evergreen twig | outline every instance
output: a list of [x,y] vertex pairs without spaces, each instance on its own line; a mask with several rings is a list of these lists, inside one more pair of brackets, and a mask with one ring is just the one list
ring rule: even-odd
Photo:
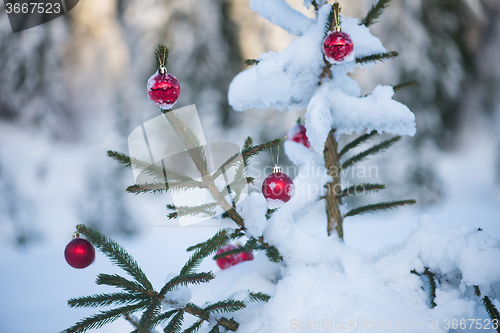
[[190,258],[181,270],[180,275],[184,275],[190,273],[194,268],[198,267],[203,259],[224,246],[229,242],[229,238],[226,230],[219,230],[212,238],[203,243]]
[[134,158],[130,158],[129,156],[119,152],[108,150],[107,155],[119,163],[130,169],[134,168],[142,173],[151,175],[156,179],[164,180],[165,174],[169,181],[192,181],[192,178],[180,172],[175,171],[167,168],[160,167],[159,165],[153,164],[140,160]]
[[358,145],[366,141],[372,137],[376,134],[377,134],[377,131],[373,131],[360,136],[344,146],[344,147],[338,155],[339,160],[344,154],[345,154],[352,149],[356,148]]
[[390,52],[374,54],[360,58],[356,58],[356,63],[363,63],[379,61],[385,61],[385,60],[397,57],[400,54],[396,51],[390,51]]
[[349,167],[358,162],[359,162],[370,155],[380,152],[388,148],[401,139],[401,136],[397,136],[390,139],[386,140],[379,144],[374,146],[371,148],[352,157],[343,163],[341,167],[343,169],[349,168]]
[[219,327],[219,325],[217,324],[208,332],[211,333],[221,333]]
[[185,216],[193,216],[203,214],[205,214],[205,216],[213,216],[214,214],[213,209],[218,206],[218,203],[210,203],[206,204],[192,207],[188,206],[175,206],[176,211],[171,213],[167,215],[169,219],[173,219]]
[[256,146],[252,146],[242,151],[243,159],[244,157],[245,164],[247,164],[248,159],[259,154],[260,153],[269,149],[273,147],[279,146],[282,143],[283,139],[279,138]]
[[104,254],[114,263],[118,266],[123,269],[148,291],[153,292],[154,290],[151,283],[137,263],[125,250],[114,241],[85,225],[81,224],[77,226],[77,230],[84,235]]
[[[500,314],[489,297],[488,296],[484,296],[482,300],[485,308],[491,320],[497,320],[497,324],[499,324],[500,322]],[[496,330],[500,333],[500,329],[499,325],[497,325]]]
[[139,300],[147,299],[147,296],[141,294],[135,293],[125,292],[117,293],[100,294],[96,294],[89,296],[85,296],[74,298],[68,300],[68,305],[73,308],[82,307],[88,307],[92,308],[101,307],[112,305],[123,305],[133,303]]
[[174,182],[155,182],[140,184],[135,184],[127,187],[126,192],[134,194],[141,194],[150,193],[152,194],[161,193],[164,191],[178,192],[196,188],[206,188],[206,186],[201,182],[194,180],[191,181],[179,182],[172,183]]
[[221,253],[214,256],[213,259],[215,260],[228,257],[235,256],[243,252],[247,252],[247,249],[244,247],[237,247],[237,248]]
[[275,246],[270,246],[266,247],[266,255],[271,262],[277,263],[282,261],[283,259],[280,254],[278,250]]
[[266,215],[266,219],[269,220],[272,216],[278,209],[276,208],[274,209],[268,209]]
[[182,310],[178,310],[177,314],[175,315],[169,323],[164,329],[164,333],[179,333],[181,330],[182,324],[184,320],[184,311]]
[[330,31],[332,31],[332,29],[334,25],[335,15],[335,11],[339,11],[339,5],[338,3],[334,3],[333,5],[332,3],[331,9],[328,16],[327,20],[325,24],[324,33],[325,37],[327,36]]
[[427,268],[426,268],[423,274],[427,276],[428,280],[429,294],[429,304],[431,308],[435,308],[436,306],[435,300],[436,296],[436,289],[437,287],[435,279],[435,275]]
[[414,200],[404,200],[400,201],[397,201],[380,203],[376,204],[368,205],[360,207],[353,209],[343,216],[346,217],[367,213],[371,213],[392,209],[400,206],[411,205],[416,203],[416,201]]
[[183,333],[194,333],[198,331],[201,327],[204,321],[202,318],[191,325],[190,327],[183,331]]
[[213,312],[222,312],[226,313],[235,312],[240,310],[246,307],[245,303],[244,302],[239,300],[228,299],[226,300],[217,302],[210,305],[206,307],[205,308],[204,310],[210,313]]
[[149,296],[153,292],[146,290],[141,284],[129,280],[119,275],[115,274],[112,275],[108,274],[101,273],[97,275],[96,284],[99,285],[106,285],[120,288],[133,293],[141,293]]
[[141,310],[142,309],[147,307],[149,302],[147,301],[143,301],[139,303],[132,305],[128,305],[121,307],[105,311],[102,311],[99,313],[81,320],[71,327],[63,331],[63,333],[82,333],[88,330],[93,329],[98,329],[107,324],[115,321],[121,317]]
[[365,17],[360,23],[360,25],[364,25],[367,27],[375,23],[376,21],[381,15],[383,11],[389,4],[391,0],[378,0],[377,4],[373,5],[372,7]]
[[251,303],[252,302],[268,302],[271,297],[271,296],[264,293],[259,292],[257,293],[250,292],[249,295]]
[[155,52],[155,55],[156,65],[158,69],[161,65],[167,67],[169,51],[168,46],[169,45],[159,44]]
[[396,92],[407,87],[415,86],[419,84],[419,82],[415,80],[412,81],[401,83],[397,85],[393,86],[393,90]]
[[260,61],[256,59],[246,59],[244,62],[245,65],[249,66],[253,65],[257,65]]
[[356,185],[346,188],[337,196],[343,198],[354,194],[357,195],[361,195],[365,194],[369,192],[377,192],[381,190],[385,189],[385,185],[381,184],[373,184],[366,183],[362,184]]

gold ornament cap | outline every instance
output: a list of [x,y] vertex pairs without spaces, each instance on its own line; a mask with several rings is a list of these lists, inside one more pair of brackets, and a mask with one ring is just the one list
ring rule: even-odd
[[273,173],[282,173],[282,167],[275,165],[273,168]]

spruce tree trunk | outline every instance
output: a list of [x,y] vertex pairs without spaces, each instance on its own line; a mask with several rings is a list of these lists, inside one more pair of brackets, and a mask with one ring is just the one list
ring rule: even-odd
[[329,134],[325,146],[324,153],[325,167],[329,175],[332,177],[333,181],[325,186],[328,190],[325,198],[326,200],[326,210],[328,223],[327,228],[328,235],[331,235],[334,230],[336,230],[339,238],[343,239],[343,217],[340,210],[341,198],[337,196],[341,190],[340,170],[341,172],[340,158],[338,154],[338,145],[334,134],[335,130],[333,128]]

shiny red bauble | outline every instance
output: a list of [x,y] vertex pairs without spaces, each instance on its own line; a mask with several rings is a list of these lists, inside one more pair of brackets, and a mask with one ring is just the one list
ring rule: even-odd
[[298,123],[291,128],[290,128],[287,134],[287,140],[290,140],[301,144],[310,149],[311,145],[308,138],[306,134],[306,127]]
[[[251,252],[241,252],[237,254],[228,255],[224,257],[220,258],[216,260],[217,265],[222,269],[225,269],[244,261],[249,261],[254,259],[253,253]],[[216,252],[218,253],[216,254],[220,254],[239,248],[235,246],[230,244]]]
[[264,181],[262,185],[262,192],[264,196],[268,203],[269,208],[273,209],[279,207],[291,199],[295,192],[295,187],[292,179],[287,175],[282,172],[280,167],[275,167],[272,174],[267,177]]
[[69,265],[75,268],[81,269],[89,266],[94,261],[95,257],[95,250],[92,244],[88,240],[80,238],[75,238],[69,242],[65,249],[64,255],[66,260]]
[[350,61],[354,59],[353,51],[354,47],[353,42],[350,36],[346,33],[339,31],[331,31],[326,37],[323,42],[323,50],[326,60],[333,64],[337,64],[346,61]]
[[171,109],[177,101],[180,95],[180,91],[181,91],[179,82],[176,77],[164,71],[160,70],[151,76],[148,81],[147,86],[147,90],[149,98],[153,102],[163,109]]

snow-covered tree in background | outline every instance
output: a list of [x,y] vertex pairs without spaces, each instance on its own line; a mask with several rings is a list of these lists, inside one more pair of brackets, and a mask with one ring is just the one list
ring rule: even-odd
[[[210,206],[186,207],[168,206],[176,211],[168,216],[175,218],[183,214],[210,214],[211,209],[220,206],[226,212],[217,217],[225,226],[210,239],[187,249],[195,252],[182,269],[157,292],[131,256],[109,238],[81,224],[76,228],[116,264],[127,272],[133,280],[116,275],[100,274],[96,283],[121,288],[122,292],[71,299],[68,304],[75,307],[121,306],[82,320],[65,332],[84,332],[125,316],[134,327],[133,332],[149,332],[159,325],[164,325],[164,332],[219,332],[225,330],[244,332],[285,332],[300,329],[319,331],[327,329],[382,330],[402,329],[446,332],[458,328],[471,331],[480,327],[498,330],[500,286],[499,244],[481,230],[444,230],[428,217],[422,217],[418,228],[403,242],[375,255],[367,254],[346,245],[343,239],[343,217],[414,203],[411,199],[349,209],[342,204],[342,197],[383,189],[381,184],[342,186],[341,173],[361,160],[392,145],[399,137],[384,141],[363,152],[346,157],[356,147],[381,132],[399,135],[415,135],[414,115],[406,106],[392,99],[395,91],[407,85],[379,86],[369,95],[361,96],[358,84],[347,75],[358,66],[369,66],[375,61],[394,57],[398,53],[386,51],[378,39],[370,34],[368,26],[376,20],[389,1],[379,0],[363,20],[339,16],[337,7],[318,1],[305,1],[306,6],[314,6],[317,18],[309,19],[290,8],[284,0],[253,0],[251,9],[299,37],[284,52],[262,54],[260,58],[250,61],[254,66],[239,74],[232,82],[229,91],[229,103],[237,110],[242,111],[250,108],[288,110],[305,109],[305,126],[314,151],[291,140],[285,141],[285,149],[291,160],[302,167],[294,181],[296,191],[292,199],[278,208],[270,207],[261,193],[251,193],[239,203],[230,197],[231,189],[212,185],[224,169],[233,168],[242,173],[253,155],[281,144],[279,139],[253,147],[250,137],[241,151],[242,160],[236,162],[232,157],[212,174],[208,172],[202,149],[188,149],[202,177],[202,182],[162,169],[148,168],[149,172],[165,177],[165,183],[136,184],[128,188],[128,192],[143,193],[198,187],[208,189],[215,200]],[[217,274],[195,271],[201,261],[237,238],[247,243],[232,250],[231,255],[243,252],[263,250],[266,254]],[[350,35],[354,44],[354,59],[331,65],[322,54],[323,39],[335,26],[337,16],[344,32]],[[162,110],[165,119],[184,143],[198,141],[173,110]],[[339,150],[338,140],[342,134],[362,134]],[[133,167],[134,161],[126,155],[109,152],[120,163]],[[325,200],[326,213],[318,214],[312,210]],[[132,314],[143,310],[140,319],[135,319]],[[209,282],[209,288],[197,284]],[[242,184],[232,183],[233,190]],[[250,183],[254,179],[242,177]]]

